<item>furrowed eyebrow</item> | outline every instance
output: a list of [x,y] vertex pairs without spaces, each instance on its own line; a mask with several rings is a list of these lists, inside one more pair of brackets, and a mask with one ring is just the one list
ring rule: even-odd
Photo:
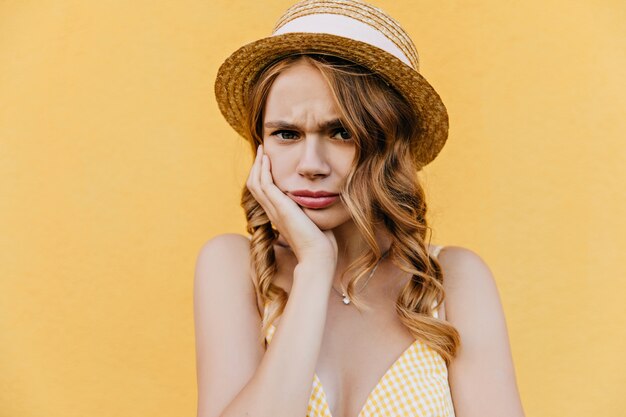
[[[271,121],[264,124],[265,128],[277,128],[282,129],[301,130],[297,125],[284,121]],[[318,125],[318,131],[330,131],[339,128],[344,128],[343,124],[342,124],[340,119],[334,119],[322,123]]]

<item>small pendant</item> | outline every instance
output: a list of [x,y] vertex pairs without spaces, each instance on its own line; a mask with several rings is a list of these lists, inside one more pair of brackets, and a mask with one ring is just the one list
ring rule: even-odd
[[346,294],[342,294],[344,298],[343,297],[343,302],[346,306],[347,305],[350,303],[350,300]]

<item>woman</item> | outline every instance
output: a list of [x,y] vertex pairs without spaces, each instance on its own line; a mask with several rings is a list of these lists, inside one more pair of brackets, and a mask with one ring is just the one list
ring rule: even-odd
[[453,246],[443,247],[427,244],[426,202],[416,173],[439,153],[447,137],[447,114],[439,97],[417,70],[417,51],[398,23],[379,9],[358,1],[302,1],[291,7],[278,22],[272,36],[246,45],[231,55],[220,68],[216,84],[217,100],[226,119],[252,146],[255,157],[242,197],[250,238],[235,234],[218,235],[202,246],[196,266],[195,303],[198,379],[198,416],[455,416],[460,417],[523,416],[502,308],[493,277],[482,259],[470,249]]

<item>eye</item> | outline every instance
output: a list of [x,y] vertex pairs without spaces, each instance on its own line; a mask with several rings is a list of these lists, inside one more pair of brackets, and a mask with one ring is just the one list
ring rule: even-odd
[[281,136],[281,134],[285,133],[288,135],[295,133],[292,131],[284,130],[280,130],[272,133],[271,136],[278,136],[280,139],[285,140],[289,140],[289,138],[284,138],[286,137]]
[[346,130],[342,128],[340,128],[335,130],[335,135],[338,133],[343,133],[347,134],[347,138],[342,135],[342,141],[348,141],[352,140],[352,135]]
[[[272,132],[270,136],[277,136],[280,140],[287,141],[293,140],[297,138],[297,133],[293,131],[287,130],[277,130],[279,131]],[[333,133],[332,137],[334,137],[338,134],[342,134],[340,140],[341,141],[352,141],[352,135],[348,131],[343,128],[337,128]],[[286,137],[282,135],[287,135]],[[289,135],[294,135],[290,137]]]

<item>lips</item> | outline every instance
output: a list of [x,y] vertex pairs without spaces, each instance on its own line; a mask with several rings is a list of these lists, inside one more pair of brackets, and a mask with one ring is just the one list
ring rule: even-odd
[[296,190],[288,194],[290,198],[300,205],[309,208],[318,209],[327,207],[333,204],[339,199],[339,195],[334,193],[322,191]]

